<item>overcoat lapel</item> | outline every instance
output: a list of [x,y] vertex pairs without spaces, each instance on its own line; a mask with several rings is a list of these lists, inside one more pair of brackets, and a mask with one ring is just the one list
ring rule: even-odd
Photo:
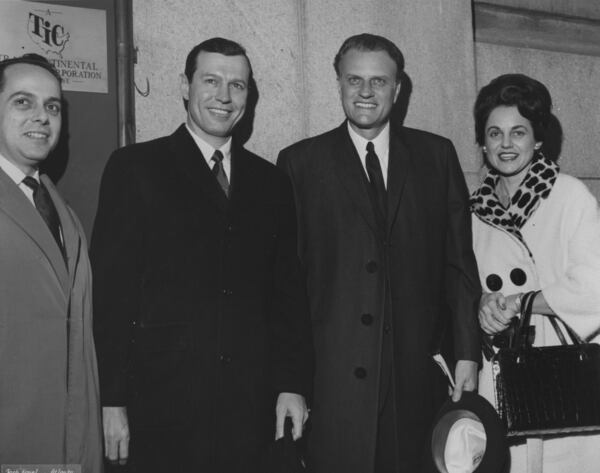
[[388,201],[387,232],[390,233],[396,221],[398,212],[398,208],[404,189],[407,177],[411,170],[411,156],[408,148],[401,139],[401,134],[393,128],[393,124],[391,124],[390,133],[390,141],[388,165],[387,195]]
[[253,170],[246,155],[246,151],[234,141],[232,144],[231,169],[231,177],[229,199],[231,203],[231,207],[237,208],[256,197],[256,187],[261,182],[259,177],[253,178],[252,174]]
[[183,124],[171,136],[171,147],[180,173],[183,177],[182,186],[190,186],[193,191],[201,192],[207,196],[210,201],[224,213],[227,213],[228,200],[213,174],[200,150]]
[[335,169],[334,173],[340,181],[352,200],[358,208],[368,224],[376,234],[381,231],[371,202],[371,198],[369,194],[368,185],[364,170],[357,152],[347,130],[347,125],[345,121],[338,129],[337,136],[333,146],[333,158]]
[[46,175],[41,175],[40,179],[46,187],[52,199],[60,219],[61,227],[65,248],[66,260],[69,276],[69,287],[73,287],[74,280],[76,272],[76,266],[79,259],[81,247],[81,238],[74,221],[68,209],[66,204],[51,181]]
[[69,293],[69,279],[66,266],[60,249],[46,224],[36,209],[14,182],[13,180],[0,169],[0,210],[10,217],[24,232],[27,236],[33,240],[50,263],[63,290],[65,295]]

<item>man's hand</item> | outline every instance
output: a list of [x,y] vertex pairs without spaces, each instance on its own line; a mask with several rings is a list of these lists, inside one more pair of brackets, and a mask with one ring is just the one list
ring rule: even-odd
[[480,326],[485,333],[492,335],[504,331],[508,326],[512,318],[518,315],[515,301],[516,295],[510,296],[506,298],[502,293],[494,292],[496,293],[484,293],[481,298],[478,315]]
[[129,431],[126,407],[103,407],[103,425],[105,449],[105,454],[109,461],[122,465],[126,464],[128,458],[129,440]]
[[452,400],[457,403],[460,399],[463,391],[474,391],[478,385],[478,363],[470,360],[458,360],[456,364],[455,373],[455,387],[452,393]]
[[301,437],[304,424],[308,418],[308,411],[304,397],[298,394],[292,393],[286,393],[284,392],[279,394],[276,407],[276,433],[275,438],[276,440],[284,436],[284,425],[286,417],[291,417],[293,424],[293,428],[292,432],[294,441]]

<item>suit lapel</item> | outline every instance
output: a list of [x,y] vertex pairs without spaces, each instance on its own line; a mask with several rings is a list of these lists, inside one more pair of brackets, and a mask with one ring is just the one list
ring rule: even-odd
[[411,169],[411,156],[408,148],[401,139],[401,134],[395,129],[392,122],[390,125],[390,141],[388,165],[387,195],[388,199],[387,231],[389,235],[397,218],[398,208],[403,192],[407,177]]
[[182,185],[187,186],[191,186],[191,189],[200,191],[216,206],[224,213],[227,212],[228,200],[223,191],[219,185],[200,150],[187,130],[185,125],[181,125],[171,137],[171,146],[180,174],[185,177]]
[[36,209],[14,182],[0,168],[0,210],[10,217],[24,232],[28,237],[32,239],[50,263],[66,295],[68,293],[69,281],[67,270],[61,251],[58,246],[46,224]]
[[357,152],[347,130],[347,125],[345,121],[338,129],[337,137],[333,145],[333,159],[335,167],[335,174],[373,231],[377,233],[381,230],[371,202],[366,175]]

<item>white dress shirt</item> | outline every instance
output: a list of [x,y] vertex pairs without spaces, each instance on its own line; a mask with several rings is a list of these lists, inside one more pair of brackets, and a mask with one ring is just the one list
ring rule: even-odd
[[375,152],[379,159],[385,185],[387,189],[389,153],[390,129],[389,121],[377,136],[373,140],[367,140],[361,136],[351,127],[350,122],[347,124],[350,137],[360,157],[363,168],[368,180],[368,175],[366,165],[366,157],[367,153],[366,146],[369,141],[373,143]]
[[[28,176],[13,163],[0,154],[0,167],[15,183],[27,197],[31,203],[35,206],[33,198],[33,190],[25,184],[23,183],[23,179]],[[37,169],[32,176],[35,180],[39,182],[39,172]]]
[[231,148],[232,140],[231,136],[224,145],[219,148],[215,148],[209,144],[204,140],[192,131],[188,124],[186,122],[186,127],[203,155],[211,171],[215,163],[211,159],[216,149],[219,149],[223,155],[223,161],[222,159],[223,168],[229,182],[231,182]]
[[[0,154],[0,168],[14,181],[17,186],[25,195],[34,207],[36,207],[33,197],[33,191],[30,187],[23,183],[24,178],[28,176],[19,168],[13,163]],[[64,238],[62,228],[59,221],[59,236],[62,244],[64,245]],[[30,176],[40,183],[39,171],[36,169],[34,173]]]

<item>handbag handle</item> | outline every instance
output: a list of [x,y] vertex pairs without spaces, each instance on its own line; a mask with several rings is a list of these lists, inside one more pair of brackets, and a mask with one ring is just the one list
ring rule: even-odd
[[[516,333],[513,339],[513,348],[519,347],[522,349],[530,348],[533,341],[529,336],[533,303],[535,298],[539,291],[532,291],[525,294],[522,299],[522,308],[521,317],[517,326]],[[548,317],[562,345],[567,345],[567,342],[563,334],[557,321],[561,322],[568,334],[571,340],[573,345],[581,345],[585,343],[579,335],[561,318],[557,315],[541,314]]]

